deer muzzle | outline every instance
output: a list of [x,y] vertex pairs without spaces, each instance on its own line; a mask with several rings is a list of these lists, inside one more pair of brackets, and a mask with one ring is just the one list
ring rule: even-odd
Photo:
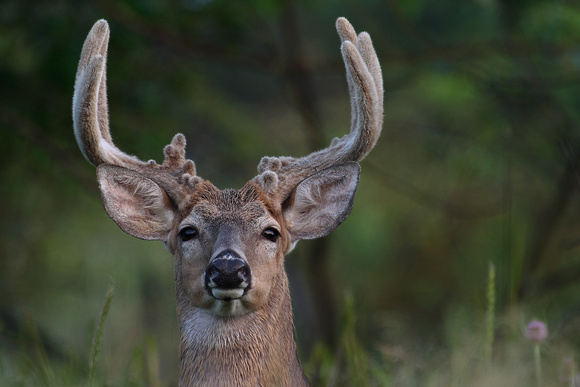
[[208,265],[205,272],[205,281],[206,289],[211,295],[217,299],[225,301],[229,301],[241,298],[247,291],[251,282],[251,272],[250,268],[245,260],[232,250],[226,250],[217,255]]

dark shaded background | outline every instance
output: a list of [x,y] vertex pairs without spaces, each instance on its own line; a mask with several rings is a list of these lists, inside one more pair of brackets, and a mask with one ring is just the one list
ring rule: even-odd
[[[79,153],[72,130],[71,107],[74,79],[83,41],[95,20],[106,18],[111,28],[108,68],[108,88],[112,133],[118,147],[143,159],[162,160],[162,149],[177,131],[188,137],[188,157],[196,161],[199,174],[221,188],[240,187],[255,174],[261,155],[303,155],[348,132],[350,118],[348,95],[334,22],[338,16],[346,16],[357,29],[371,33],[385,77],[385,125],[379,144],[365,161],[354,209],[345,224],[324,240],[302,242],[287,259],[294,299],[300,354],[312,378],[349,384],[348,376],[323,379],[325,365],[349,361],[344,332],[351,334],[367,361],[386,372],[372,380],[383,384],[430,379],[432,363],[453,370],[454,322],[478,337],[485,325],[489,263],[495,265],[495,318],[521,328],[532,316],[548,321],[554,342],[566,342],[566,357],[579,357],[580,286],[580,198],[578,191],[580,136],[580,6],[575,1],[495,0],[451,1],[403,0],[284,1],[280,0],[76,1],[3,0],[0,4],[0,278],[0,380],[10,385],[75,384],[86,376],[92,339],[110,279],[116,283],[115,295],[105,330],[98,378],[108,385],[175,385],[177,370],[177,328],[175,320],[172,259],[160,243],[139,241],[121,232],[102,210],[93,168]],[[511,331],[498,322],[496,341],[508,340]],[[410,380],[400,375],[402,368],[414,375]]]

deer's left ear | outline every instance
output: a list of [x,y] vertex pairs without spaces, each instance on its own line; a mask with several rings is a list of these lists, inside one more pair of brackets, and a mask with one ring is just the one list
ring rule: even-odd
[[293,242],[303,239],[314,239],[328,235],[344,221],[351,211],[355,192],[359,182],[360,168],[359,164],[355,162],[349,162],[344,164],[327,168],[301,181],[294,189],[283,205],[283,213]]

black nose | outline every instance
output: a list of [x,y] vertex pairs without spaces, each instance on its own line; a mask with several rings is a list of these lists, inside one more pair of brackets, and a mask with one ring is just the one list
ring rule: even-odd
[[206,269],[205,278],[206,286],[211,287],[216,287],[222,289],[232,289],[239,288],[243,286],[248,286],[250,281],[250,269],[244,260],[240,258],[237,254],[229,250],[219,254],[217,257],[212,260]]

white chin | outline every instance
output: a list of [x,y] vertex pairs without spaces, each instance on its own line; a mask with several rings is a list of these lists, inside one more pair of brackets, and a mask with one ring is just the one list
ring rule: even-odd
[[211,311],[215,314],[224,317],[235,317],[243,315],[247,313],[248,311],[239,298],[228,301],[225,301],[217,299],[214,301]]
[[244,295],[244,289],[223,289],[213,288],[211,290],[211,294],[214,298],[210,309],[212,313],[224,317],[234,317],[243,315],[248,313],[248,309],[243,305],[242,298]]

